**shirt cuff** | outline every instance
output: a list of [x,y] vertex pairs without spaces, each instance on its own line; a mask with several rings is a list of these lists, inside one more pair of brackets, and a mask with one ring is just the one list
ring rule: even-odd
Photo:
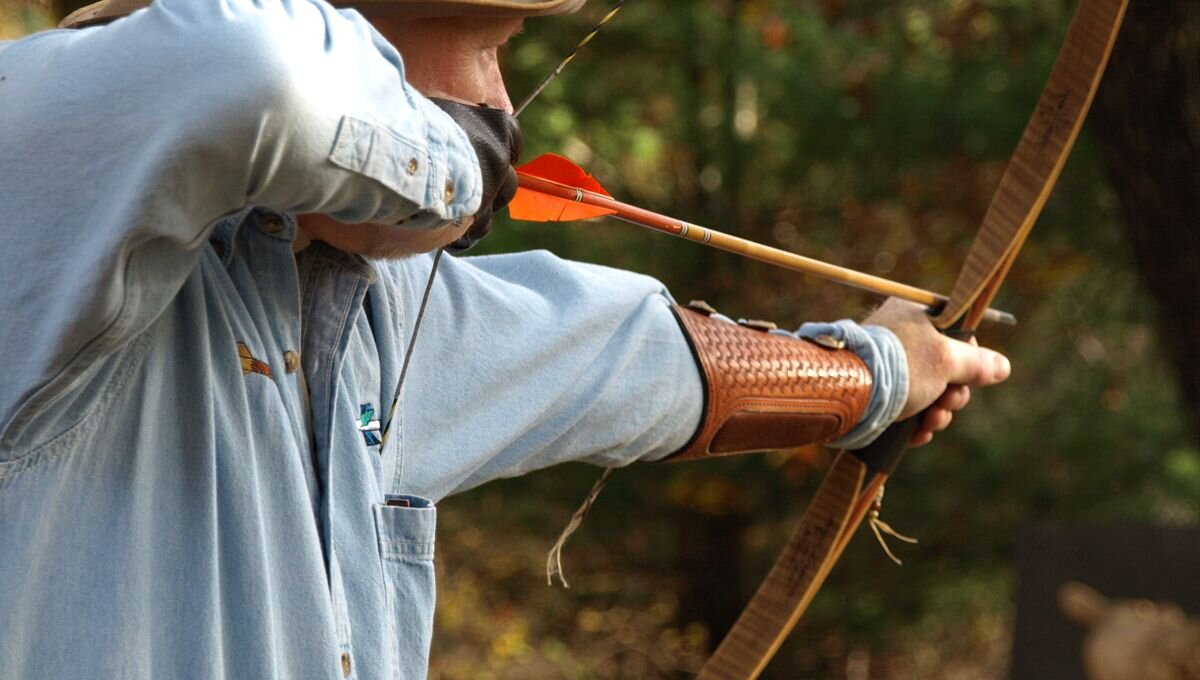
[[858,424],[840,439],[829,444],[834,447],[848,449],[860,449],[870,444],[895,421],[906,403],[909,391],[907,357],[902,345],[894,333],[883,327],[858,324],[848,319],[830,323],[805,323],[794,335],[798,337],[813,339],[821,335],[832,336],[845,343],[845,347],[863,360],[873,375],[873,384],[870,400]]
[[408,130],[395,129],[349,116],[342,117],[329,159],[335,165],[370,178],[382,184],[404,200],[402,206],[377,221],[404,225],[405,229],[420,230],[434,229],[477,212],[482,199],[482,175],[474,149],[462,128],[436,106],[421,98],[414,96],[414,101],[424,115],[424,125],[412,124]]

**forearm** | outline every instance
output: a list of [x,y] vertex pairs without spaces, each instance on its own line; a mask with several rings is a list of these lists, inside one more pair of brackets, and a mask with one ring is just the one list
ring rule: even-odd
[[840,446],[864,446],[876,437],[895,417],[906,399],[906,371],[904,355],[895,336],[885,329],[862,327],[848,321],[831,324],[808,324],[797,335],[756,324],[736,323],[701,303],[675,309],[703,378],[704,417],[693,438],[671,460],[720,456],[821,443]]
[[[698,302],[675,310],[703,378],[704,417],[693,438],[671,459],[703,458],[816,444],[833,444],[848,438],[854,443],[875,435],[876,423],[888,418],[887,390],[876,390],[876,386],[892,387],[881,357],[889,346],[888,332],[873,333],[851,323],[824,327],[809,335],[796,335],[759,324],[738,324]],[[857,352],[847,348],[847,338],[855,343]],[[883,385],[877,385],[876,372],[881,374]]]
[[[445,258],[431,299],[406,393],[419,396],[404,400],[404,450],[411,452],[404,489],[434,498],[499,477],[511,476],[562,462],[579,461],[608,466],[665,459],[682,450],[705,425],[705,381],[662,285],[647,277],[558,259],[542,251],[480,258]],[[876,384],[890,396],[879,403],[894,404],[900,387],[880,371],[904,371],[891,343],[881,342],[882,362],[868,356],[865,363],[847,350],[832,350],[804,341],[745,331],[824,354],[833,353],[858,363],[862,370],[855,373],[861,405],[840,409],[848,415],[822,438],[784,441],[786,447],[834,439],[849,432],[852,437],[890,418],[890,407],[880,407],[871,393]],[[402,308],[416,308],[427,271],[407,266],[390,268],[388,275],[404,276]],[[445,328],[445,335],[424,335]]]
[[868,403],[857,423],[845,434],[829,444],[837,448],[856,449],[867,446],[897,419],[908,398],[908,363],[904,348],[893,332],[881,326],[860,325],[848,319],[830,323],[806,323],[796,332],[796,336],[809,339],[832,338],[864,362],[871,374],[871,391]]
[[[632,273],[562,260],[542,251],[499,256],[443,259],[405,389],[404,405],[405,490],[435,498],[485,482],[564,462],[579,461],[608,466],[661,458],[682,447],[700,422],[700,378],[670,309],[671,299],[658,281]],[[402,308],[416,308],[427,269],[389,266],[387,275],[404,275]]]

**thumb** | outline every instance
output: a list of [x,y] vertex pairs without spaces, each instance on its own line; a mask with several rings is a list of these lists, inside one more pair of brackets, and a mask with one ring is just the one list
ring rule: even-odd
[[994,385],[1007,379],[1011,373],[1011,363],[1003,354],[987,348],[979,347],[973,339],[969,342],[947,339],[948,344],[947,371],[944,376],[947,383],[981,387]]

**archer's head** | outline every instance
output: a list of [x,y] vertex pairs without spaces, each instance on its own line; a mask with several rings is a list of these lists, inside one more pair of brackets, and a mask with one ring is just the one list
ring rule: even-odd
[[[400,51],[405,61],[406,79],[424,94],[511,110],[512,106],[498,66],[497,50],[519,31],[525,17],[572,13],[579,9],[587,0],[330,0],[333,6],[357,9]],[[112,21],[152,4],[150,0],[101,0],[72,13],[59,24],[65,28],[80,28]]]
[[[521,135],[514,118],[502,114],[514,112],[499,65],[498,52],[521,28],[525,17],[569,13],[581,8],[585,0],[331,0],[333,6],[357,9],[402,54],[405,80],[425,96],[452,101],[440,104],[471,137],[484,174],[484,202],[471,221],[461,221],[436,230],[402,230],[390,225],[344,225],[322,215],[300,215],[300,227],[304,236],[320,239],[342,250],[385,258],[399,257],[448,245],[455,251],[466,249],[488,233],[492,213],[503,208],[518,187],[512,166],[520,155]],[[71,29],[116,21],[150,5],[152,0],[102,0],[69,15],[60,25]]]

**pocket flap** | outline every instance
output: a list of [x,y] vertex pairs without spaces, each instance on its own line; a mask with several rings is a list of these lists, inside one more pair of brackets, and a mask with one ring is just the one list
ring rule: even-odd
[[374,508],[380,554],[384,559],[426,561],[433,559],[436,529],[436,507],[427,499],[415,496],[388,496],[386,504],[376,505]]

